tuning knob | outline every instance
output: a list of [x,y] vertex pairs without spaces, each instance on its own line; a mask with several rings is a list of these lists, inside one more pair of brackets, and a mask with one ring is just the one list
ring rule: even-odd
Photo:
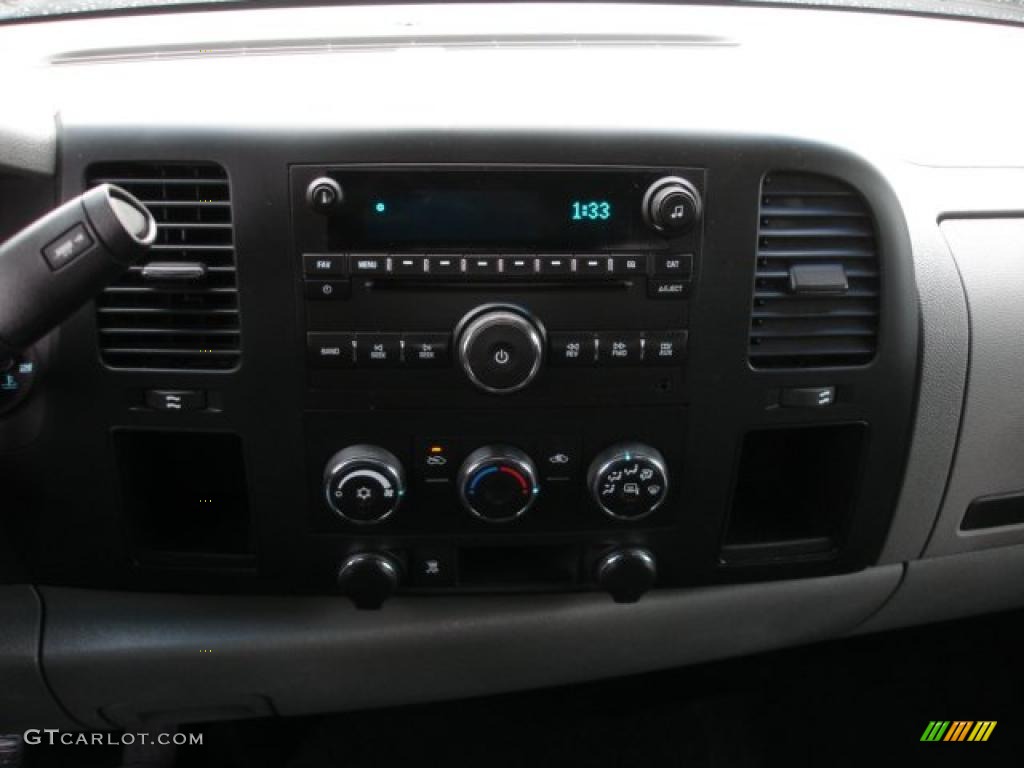
[[598,584],[610,594],[617,603],[634,603],[655,584],[657,573],[655,558],[648,550],[637,547],[631,547],[614,551],[604,556],[596,565],[594,576]]
[[368,445],[354,445],[339,451],[327,463],[324,473],[324,491],[327,503],[335,513],[347,521],[359,524],[375,524],[386,520],[397,510],[405,493],[405,477],[401,462],[395,455],[380,447]]
[[386,555],[375,553],[360,553],[349,556],[339,567],[337,581],[340,591],[351,599],[357,608],[369,610],[379,609],[385,600],[393,594],[399,585],[400,577],[400,569],[398,563],[392,558]]
[[539,491],[536,469],[531,459],[519,449],[508,446],[486,446],[475,451],[468,456],[460,468],[457,478],[457,485],[462,503],[468,511],[480,519],[490,522],[509,522],[524,515],[534,503]]
[[669,479],[665,461],[661,453],[652,447],[636,443],[624,443],[605,450],[594,459],[588,471],[587,485],[594,500],[607,515],[620,520],[638,520],[654,512],[663,502],[667,495]]
[[480,389],[493,394],[506,394],[518,391],[530,384],[540,371],[544,350],[544,330],[537,321],[515,306],[490,305],[477,308],[465,316],[456,327],[457,350],[460,364],[470,381]]
[[685,233],[696,225],[702,215],[702,206],[699,193],[692,183],[680,177],[665,177],[653,183],[648,189],[643,200],[643,217],[650,227],[667,236],[673,236]]

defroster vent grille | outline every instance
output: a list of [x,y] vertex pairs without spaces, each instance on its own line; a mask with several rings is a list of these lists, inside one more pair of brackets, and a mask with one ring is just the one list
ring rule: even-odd
[[850,366],[866,364],[873,358],[877,344],[880,286],[879,259],[874,223],[866,203],[856,191],[836,179],[812,174],[781,172],[767,175],[762,184],[756,268],[749,348],[750,363],[757,368]]
[[230,188],[225,170],[214,164],[101,163],[89,168],[89,185],[109,182],[125,188],[147,205],[159,224],[159,235],[145,263],[133,267],[102,293],[97,302],[99,338],[102,358],[108,366],[121,369],[222,370],[236,368],[240,359],[240,324]]

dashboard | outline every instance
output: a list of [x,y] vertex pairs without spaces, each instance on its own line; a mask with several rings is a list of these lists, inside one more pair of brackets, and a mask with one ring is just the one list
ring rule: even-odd
[[[553,5],[242,10],[49,22],[0,28],[0,67],[18,75],[0,116],[0,229],[5,238],[57,204],[105,182],[127,189],[156,217],[159,233],[149,255],[0,375],[1,607],[14,621],[0,632],[0,667],[16,683],[0,694],[0,713],[15,722],[85,728],[334,710],[464,696],[618,675],[1022,605],[1024,542],[1019,333],[1023,191],[1021,116],[998,73],[1020,70],[1017,27],[811,9]],[[903,61],[908,39],[921,46],[917,61]]]

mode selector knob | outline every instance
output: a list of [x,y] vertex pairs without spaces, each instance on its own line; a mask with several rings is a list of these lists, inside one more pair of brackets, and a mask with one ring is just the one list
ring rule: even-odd
[[469,512],[483,520],[497,523],[511,521],[523,516],[533,504],[540,491],[535,464],[522,450],[509,446],[496,445],[483,447],[471,453],[462,464],[457,477],[457,485],[462,503]]
[[599,454],[591,464],[588,473],[588,487],[596,503],[608,516],[622,520],[636,520],[651,514],[664,502],[668,492],[669,478],[665,461],[661,453],[652,447],[636,443],[624,443],[612,447]]
[[335,513],[347,521],[359,524],[375,524],[386,520],[397,510],[405,493],[405,477],[401,461],[386,449],[370,445],[354,445],[346,448],[333,455],[327,463],[324,473],[324,490],[327,503]]
[[540,371],[544,353],[545,335],[541,324],[518,307],[499,305],[490,305],[477,308],[465,316],[456,327],[457,348],[460,363],[469,380],[480,389],[493,394],[506,394],[518,391],[530,384]]
[[702,205],[699,193],[695,186],[687,180],[680,177],[665,177],[653,183],[648,189],[643,200],[643,215],[646,222],[654,229],[666,236],[677,236],[690,230],[699,222],[702,212]]

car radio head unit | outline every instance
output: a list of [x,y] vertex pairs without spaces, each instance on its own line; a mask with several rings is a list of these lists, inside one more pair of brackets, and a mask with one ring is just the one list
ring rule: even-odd
[[[401,170],[334,170],[325,175],[342,191],[336,203],[327,209],[328,246],[333,250],[502,248],[566,250],[643,248],[665,250],[672,245],[650,222],[654,217],[644,209],[644,195],[665,176],[664,172],[640,170],[480,170],[437,170],[429,172]],[[684,192],[664,214],[670,223],[680,222],[679,234],[693,230],[702,183],[698,174],[673,180]]]

